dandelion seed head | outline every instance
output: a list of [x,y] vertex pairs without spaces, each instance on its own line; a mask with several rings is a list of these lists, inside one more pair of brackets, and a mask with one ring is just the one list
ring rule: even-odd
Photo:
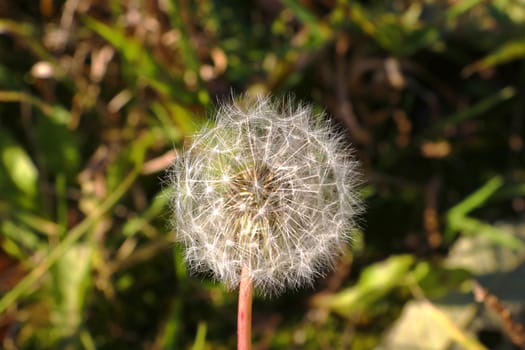
[[197,133],[191,145],[175,162],[170,173],[175,192],[172,202],[175,229],[180,240],[186,248],[186,260],[190,269],[199,272],[211,271],[214,277],[230,288],[238,287],[242,266],[247,267],[256,288],[263,294],[275,295],[287,288],[296,288],[308,284],[331,268],[350,238],[350,232],[355,224],[355,217],[360,211],[360,203],[356,195],[358,180],[357,164],[349,147],[344,146],[343,140],[321,116],[315,116],[307,105],[294,107],[291,99],[281,103],[262,96],[224,105],[218,110],[215,124]]

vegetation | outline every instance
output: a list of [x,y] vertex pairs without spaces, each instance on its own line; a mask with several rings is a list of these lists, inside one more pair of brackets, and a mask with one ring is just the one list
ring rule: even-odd
[[[384,341],[385,331],[399,318],[403,307],[409,300],[420,300],[443,319],[439,305],[430,300],[458,291],[471,296],[473,272],[444,263],[456,241],[466,236],[483,237],[499,247],[519,251],[524,241],[492,224],[498,221],[513,222],[523,217],[525,208],[524,134],[525,122],[525,5],[513,0],[421,1],[189,1],[3,0],[0,4],[0,300],[0,341],[4,349],[230,349],[235,346],[236,296],[206,277],[187,274],[179,245],[173,244],[176,232],[170,232],[169,187],[162,184],[167,169],[188,137],[204,124],[218,102],[236,94],[265,92],[278,96],[291,94],[327,112],[357,149],[366,182],[361,192],[367,206],[360,232],[334,272],[307,289],[271,299],[254,300],[254,345],[260,349],[370,349]],[[497,346],[448,319],[452,341],[471,349]],[[515,327],[509,337],[518,345]]]

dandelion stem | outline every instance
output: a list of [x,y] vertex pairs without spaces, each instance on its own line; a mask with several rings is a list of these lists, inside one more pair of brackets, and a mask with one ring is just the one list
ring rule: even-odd
[[243,267],[241,274],[239,293],[238,312],[237,331],[238,345],[237,350],[251,350],[251,331],[252,309],[253,282],[249,276],[249,271],[247,267]]

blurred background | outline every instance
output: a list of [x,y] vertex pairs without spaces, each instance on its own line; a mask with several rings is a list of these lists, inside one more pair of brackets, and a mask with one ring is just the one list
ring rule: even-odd
[[168,222],[170,189],[164,181],[167,168],[189,136],[206,122],[219,102],[238,94],[271,93],[276,96],[291,94],[327,112],[355,147],[366,180],[361,192],[367,208],[351,245],[333,272],[310,288],[269,300],[256,298],[254,306],[254,349],[525,349],[525,290],[525,149],[525,2],[521,0],[409,1],[280,0],[201,0],[1,0],[0,13],[0,348],[9,349],[235,349],[236,296],[204,276],[189,276]]

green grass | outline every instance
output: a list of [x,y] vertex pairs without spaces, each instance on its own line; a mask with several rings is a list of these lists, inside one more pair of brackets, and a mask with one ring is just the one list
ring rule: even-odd
[[[393,324],[408,300],[442,296],[455,291],[471,278],[469,272],[442,265],[458,237],[483,235],[495,244],[515,250],[523,249],[523,241],[496,228],[492,223],[523,218],[525,177],[523,152],[525,65],[525,7],[513,1],[407,2],[317,2],[173,1],[155,2],[129,1],[87,2],[8,0],[0,8],[0,345],[8,349],[229,349],[235,346],[236,295],[203,276],[189,276],[169,224],[169,187],[164,181],[170,162],[192,133],[206,123],[218,103],[234,94],[268,92],[278,96],[292,93],[327,113],[355,147],[364,170],[366,210],[355,242],[332,274],[309,289],[289,293],[278,299],[254,301],[254,341],[262,348],[336,348],[369,349],[381,342],[385,330]],[[482,345],[464,329],[451,327],[455,341],[474,349]],[[435,304],[437,318],[448,325]]]

